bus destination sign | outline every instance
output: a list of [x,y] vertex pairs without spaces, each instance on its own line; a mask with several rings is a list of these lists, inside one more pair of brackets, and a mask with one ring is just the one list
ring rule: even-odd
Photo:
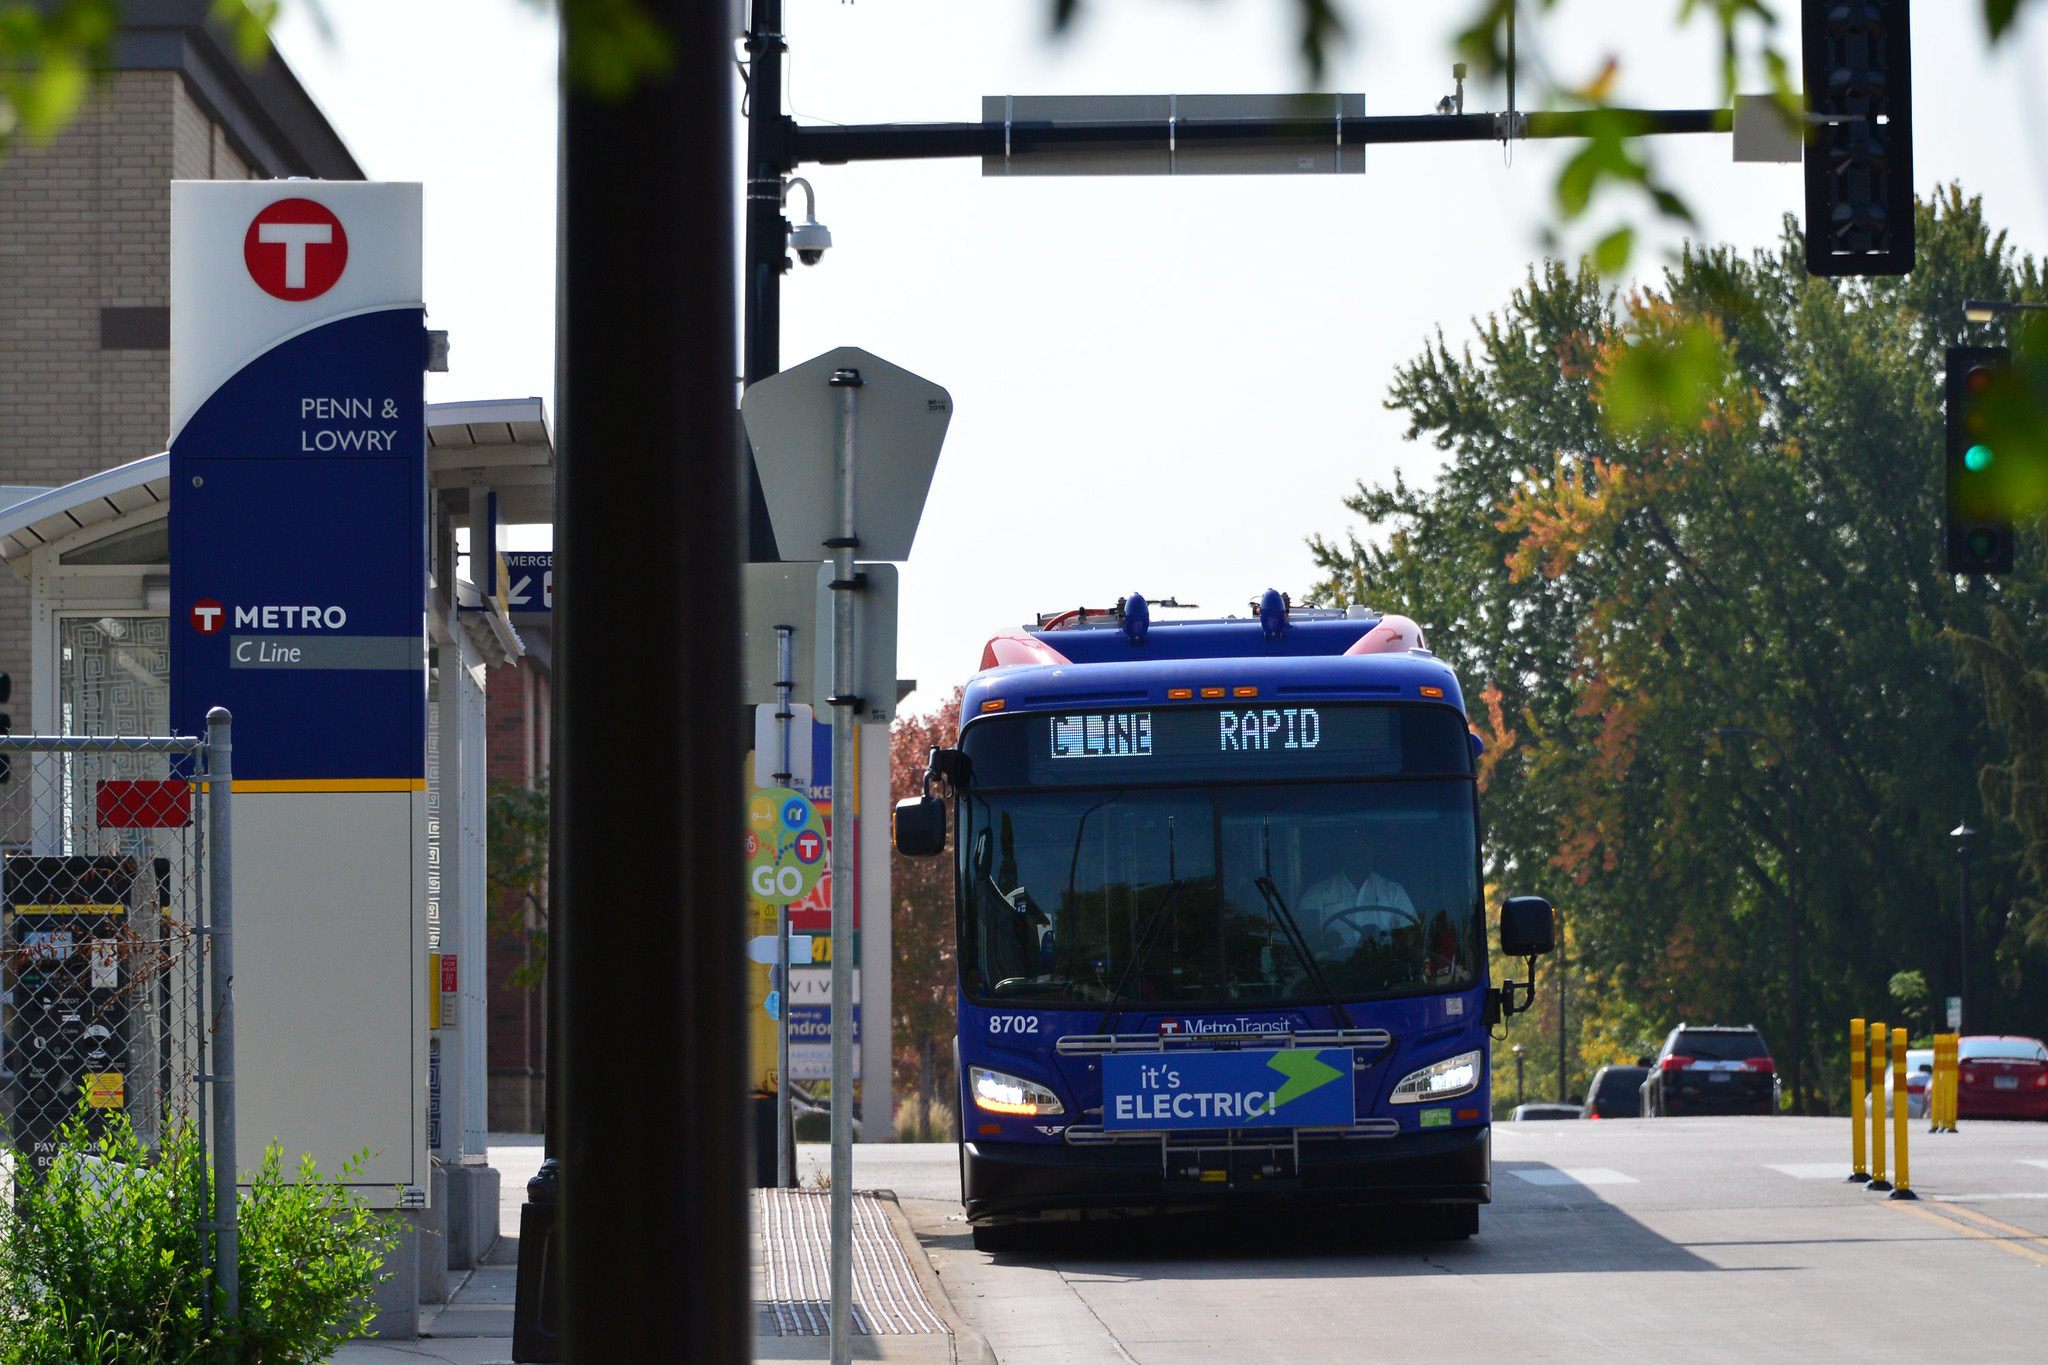
[[1149,756],[1153,751],[1152,715],[1147,711],[1084,715],[1054,715],[1051,726],[1051,756],[1056,759],[1098,757],[1124,757]]
[[1463,717],[1449,707],[1316,701],[1300,704],[1068,710],[998,719],[970,726],[963,739],[974,764],[978,786],[1237,780],[1433,775],[1470,776],[1472,769]]
[[[1200,748],[1219,754],[1280,750],[1314,750],[1322,744],[1323,728],[1321,713],[1313,707],[1286,707],[1169,714],[1172,751],[1185,757]],[[1049,752],[1054,759],[1147,757],[1154,753],[1154,716],[1152,711],[1052,715]],[[1204,744],[1204,730],[1214,743]]]

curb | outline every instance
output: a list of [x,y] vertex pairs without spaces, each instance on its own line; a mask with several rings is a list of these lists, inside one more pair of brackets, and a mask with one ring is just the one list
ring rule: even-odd
[[886,1210],[896,1236],[930,1305],[946,1324],[954,1341],[953,1356],[958,1365],[998,1365],[997,1358],[980,1332],[965,1322],[955,1308],[923,1245],[902,1209],[897,1194],[892,1190],[865,1191],[878,1199]]

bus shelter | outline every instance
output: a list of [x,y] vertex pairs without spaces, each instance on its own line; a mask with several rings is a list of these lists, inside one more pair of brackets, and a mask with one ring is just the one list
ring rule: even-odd
[[[540,398],[428,405],[428,681],[427,830],[422,903],[412,906],[411,981],[389,982],[330,960],[321,971],[263,972],[262,962],[291,960],[291,944],[268,944],[255,906],[237,926],[238,1048],[245,1059],[293,1046],[293,1021],[396,1008],[415,1018],[416,1063],[359,1072],[376,1082],[337,1096],[334,1077],[287,1065],[267,1072],[287,1079],[263,1093],[240,1092],[238,1127],[265,1133],[264,1112],[364,1105],[412,1128],[432,1158],[431,1171],[365,1169],[361,1192],[376,1203],[427,1208],[429,1192],[454,1265],[475,1264],[496,1232],[498,1188],[485,1159],[488,877],[485,677],[489,667],[520,659],[537,618],[509,612],[496,552],[499,527],[553,522],[554,449]],[[31,587],[30,676],[14,679],[13,712],[37,735],[166,735],[170,729],[170,602],[169,456],[159,452],[52,489],[0,487],[0,558]],[[8,856],[52,855],[53,832],[27,827],[0,830]],[[430,1302],[438,1269],[423,1262],[419,1288]],[[306,993],[332,993],[325,1010]]]

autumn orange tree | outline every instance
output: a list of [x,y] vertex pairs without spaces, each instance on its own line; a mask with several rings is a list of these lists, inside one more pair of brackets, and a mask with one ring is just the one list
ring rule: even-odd
[[[1807,278],[1795,224],[1772,251],[1690,250],[1655,282],[1618,296],[1590,270],[1543,264],[1462,348],[1439,336],[1396,376],[1389,401],[1447,460],[1434,484],[1361,485],[1345,505],[1378,529],[1373,539],[1313,540],[1325,597],[1416,615],[1472,693],[1475,725],[1491,743],[1483,765],[1491,879],[1507,892],[1548,892],[1572,925],[1577,1076],[1646,1048],[1677,1022],[1758,1024],[1803,1107],[1838,1090],[1839,1036],[1851,1014],[1885,1010],[1892,973],[1919,969],[1938,995],[1957,993],[1957,906],[1947,830],[1964,816],[1980,828],[1971,997],[1991,1004],[1978,1023],[2035,1031],[2048,1002],[2048,950],[2006,925],[2022,872],[2021,837],[1981,801],[1979,774],[2010,759],[2010,725],[1991,725],[1981,681],[1961,664],[1957,635],[1984,636],[1995,609],[2013,621],[2013,646],[2048,661],[2042,543],[2036,526],[2022,531],[2019,573],[2004,581],[1954,579],[1940,571],[1943,348],[1966,339],[1963,299],[2041,297],[2042,273],[1986,227],[1979,203],[1951,187],[1920,208],[1918,268],[1903,279],[1834,282]],[[1645,396],[1642,357],[1686,382],[1647,388],[1695,395],[1681,409]]]
[[[947,853],[932,858],[891,855],[895,1092],[917,1097],[922,1107],[934,1100],[949,1104],[954,1093],[952,1048],[957,990],[953,866],[950,828]],[[962,688],[957,687],[929,713],[898,715],[891,732],[891,796],[898,800],[921,794],[930,749],[951,746],[957,741]]]

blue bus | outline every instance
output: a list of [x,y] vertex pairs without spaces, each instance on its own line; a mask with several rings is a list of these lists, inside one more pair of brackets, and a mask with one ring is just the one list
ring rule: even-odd
[[1153,622],[1141,596],[995,636],[964,693],[958,748],[933,752],[923,794],[896,806],[898,850],[932,856],[944,850],[948,805],[932,789],[942,780],[953,798],[959,986],[956,1062],[961,1088],[963,1202],[978,1248],[1010,1246],[1031,1223],[1125,1213],[1259,1205],[1378,1206],[1384,1223],[1434,1237],[1470,1237],[1491,1191],[1489,1031],[1531,1000],[1535,958],[1553,948],[1552,907],[1538,896],[1509,899],[1500,918],[1503,952],[1527,960],[1529,981],[1488,982],[1475,756],[1458,682],[1406,617],[1293,606],[1269,590],[1246,618]]

